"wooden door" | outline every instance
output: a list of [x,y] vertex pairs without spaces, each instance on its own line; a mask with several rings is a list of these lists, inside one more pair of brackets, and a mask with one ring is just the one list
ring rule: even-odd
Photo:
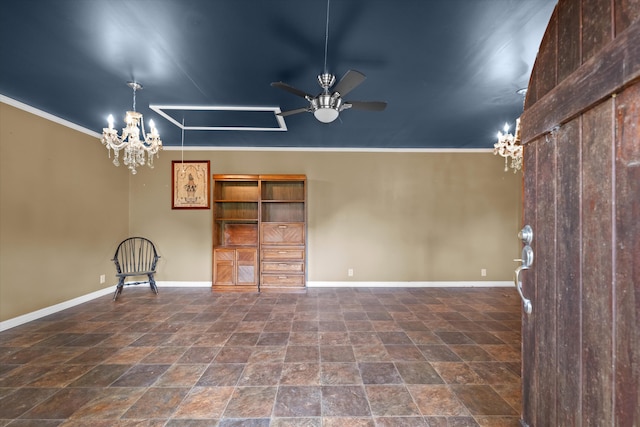
[[565,426],[640,426],[640,20],[640,0],[560,0],[543,39],[532,75],[521,121],[524,150],[524,197],[523,224],[532,225],[534,238],[531,245],[535,254],[533,268],[522,273],[524,295],[532,300],[534,310],[528,315],[523,313],[522,352],[523,407],[521,425],[542,427]]

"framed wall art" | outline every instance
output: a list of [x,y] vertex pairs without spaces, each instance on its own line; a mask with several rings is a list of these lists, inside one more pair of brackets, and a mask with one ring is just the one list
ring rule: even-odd
[[210,161],[172,161],[172,209],[210,209],[210,188],[209,179]]

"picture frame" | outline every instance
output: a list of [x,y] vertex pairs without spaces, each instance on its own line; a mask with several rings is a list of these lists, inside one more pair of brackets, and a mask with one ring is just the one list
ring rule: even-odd
[[178,160],[172,162],[172,209],[210,209],[210,161],[186,161]]

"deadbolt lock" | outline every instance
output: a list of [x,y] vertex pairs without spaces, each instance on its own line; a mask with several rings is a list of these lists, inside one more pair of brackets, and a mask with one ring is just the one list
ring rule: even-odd
[[518,234],[518,238],[521,239],[522,243],[525,245],[530,245],[533,239],[533,231],[530,225],[525,225],[522,229]]

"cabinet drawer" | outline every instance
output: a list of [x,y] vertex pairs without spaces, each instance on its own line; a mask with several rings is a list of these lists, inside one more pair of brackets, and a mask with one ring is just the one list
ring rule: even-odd
[[276,260],[296,260],[303,261],[305,252],[303,248],[263,248],[261,252],[261,259],[265,261]]
[[264,262],[261,264],[262,272],[267,273],[272,273],[276,274],[281,273],[286,275],[289,274],[302,274],[304,271],[304,264],[301,262]]
[[282,274],[261,274],[261,285],[268,286],[299,286],[301,287],[305,285],[304,275]]
[[305,238],[304,223],[261,223],[261,243],[265,244],[280,245],[278,244],[301,245],[305,244]]

